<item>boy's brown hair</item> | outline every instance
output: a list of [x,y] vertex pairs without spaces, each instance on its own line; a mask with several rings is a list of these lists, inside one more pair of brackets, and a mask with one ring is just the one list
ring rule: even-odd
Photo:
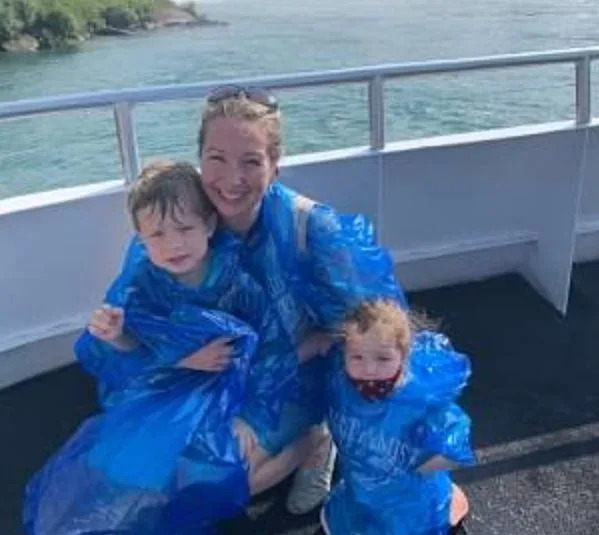
[[150,164],[141,171],[137,181],[132,184],[128,190],[127,205],[135,229],[139,232],[138,212],[147,207],[158,209],[162,219],[168,214],[175,219],[177,211],[185,207],[192,210],[206,222],[215,213],[215,209],[205,194],[201,186],[201,176],[195,167],[190,164],[182,162],[173,162],[169,160],[160,160]]

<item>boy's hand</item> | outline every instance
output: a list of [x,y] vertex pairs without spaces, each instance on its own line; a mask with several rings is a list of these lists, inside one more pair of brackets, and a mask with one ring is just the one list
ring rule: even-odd
[[93,311],[88,328],[89,332],[96,337],[121,351],[132,351],[138,346],[137,342],[123,332],[124,324],[124,309],[105,304]]
[[124,319],[124,312],[122,308],[116,307],[112,307],[106,303],[92,312],[90,321],[88,328],[91,334],[104,341],[109,343],[113,342],[123,335]]
[[211,372],[219,372],[226,368],[230,363],[233,346],[229,343],[234,339],[231,337],[219,337],[184,359],[182,359],[176,366],[195,370]]
[[251,453],[258,445],[258,440],[254,431],[245,421],[237,417],[233,419],[233,434],[237,437],[241,454],[248,461]]

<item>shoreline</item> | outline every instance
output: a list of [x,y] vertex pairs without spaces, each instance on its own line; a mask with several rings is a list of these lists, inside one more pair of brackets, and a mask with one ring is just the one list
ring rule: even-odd
[[150,33],[164,29],[177,27],[188,28],[223,26],[228,26],[229,23],[222,21],[210,19],[203,15],[199,15],[196,19],[187,21],[179,20],[156,21],[152,20],[144,23],[138,27],[124,28],[120,28],[107,25],[104,29],[100,30],[85,39],[92,39],[97,36],[103,37],[108,36],[124,37]]

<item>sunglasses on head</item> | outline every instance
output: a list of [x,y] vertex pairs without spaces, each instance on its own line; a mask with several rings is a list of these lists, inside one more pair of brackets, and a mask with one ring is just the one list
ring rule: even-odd
[[207,102],[214,104],[227,99],[243,97],[266,107],[273,111],[278,110],[278,102],[275,96],[265,89],[258,87],[247,87],[232,85],[228,85],[215,88],[206,97]]

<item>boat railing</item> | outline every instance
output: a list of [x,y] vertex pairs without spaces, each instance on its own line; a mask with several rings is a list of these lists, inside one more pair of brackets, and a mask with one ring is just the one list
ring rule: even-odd
[[286,90],[351,83],[366,83],[368,88],[368,112],[371,150],[376,151],[385,148],[385,121],[384,86],[386,81],[399,78],[485,70],[558,64],[575,64],[575,121],[578,126],[589,125],[591,120],[591,63],[599,57],[599,47],[595,47],[455,59],[399,63],[333,70],[234,79],[222,81],[115,90],[57,96],[0,103],[0,120],[57,112],[104,107],[113,107],[118,144],[124,176],[127,182],[134,180],[139,173],[140,161],[134,116],[135,104],[205,97],[214,87],[222,85],[259,86],[275,90]]

